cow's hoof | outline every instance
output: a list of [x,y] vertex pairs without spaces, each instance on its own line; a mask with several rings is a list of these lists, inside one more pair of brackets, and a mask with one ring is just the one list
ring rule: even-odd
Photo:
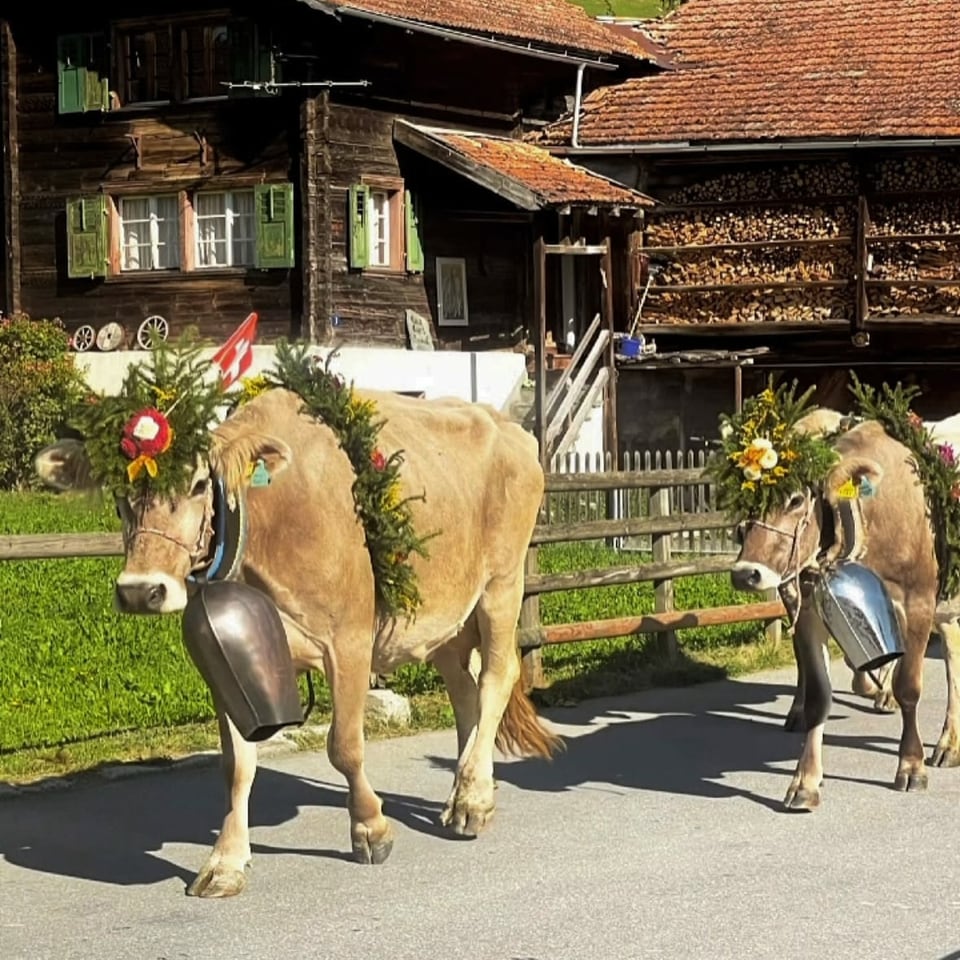
[[786,716],[783,727],[785,731],[792,732],[805,732],[806,730],[802,709],[791,709]]
[[358,862],[364,864],[382,864],[388,859],[393,847],[393,837],[392,830],[388,827],[380,838],[374,839],[368,829],[360,825],[354,832],[352,839],[352,846],[353,858]]
[[948,736],[941,738],[934,750],[929,761],[932,766],[941,767],[953,767],[960,766],[960,748],[954,738]]
[[811,811],[819,807],[821,800],[820,790],[818,788],[808,789],[797,783],[792,783],[784,799],[784,808],[791,811]]
[[221,867],[212,868],[203,868],[187,889],[187,895],[205,898],[222,898],[235,896],[242,892],[246,885],[247,880],[245,870],[229,869]]
[[445,806],[440,818],[442,825],[452,829],[455,834],[468,838],[476,838],[492,817],[494,812],[494,804],[480,805],[457,802]]
[[903,771],[899,771],[894,782],[894,788],[899,791],[904,792],[918,792],[925,791],[928,786],[928,775],[923,771],[917,772]]
[[900,708],[892,691],[886,690],[881,690],[876,693],[874,697],[874,709],[878,712],[888,714],[894,713]]

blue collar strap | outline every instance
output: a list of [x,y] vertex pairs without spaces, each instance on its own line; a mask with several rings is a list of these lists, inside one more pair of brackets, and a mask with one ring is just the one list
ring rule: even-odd
[[188,583],[199,586],[215,581],[235,579],[239,572],[245,545],[247,529],[247,515],[244,491],[239,491],[231,508],[222,478],[216,475],[212,478],[214,482],[213,525],[214,533],[211,547],[212,559],[206,567],[192,572],[187,578]]

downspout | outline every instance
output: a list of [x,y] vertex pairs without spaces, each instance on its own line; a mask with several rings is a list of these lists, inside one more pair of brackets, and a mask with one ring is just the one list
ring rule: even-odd
[[577,68],[576,84],[575,89],[575,100],[573,112],[573,120],[571,146],[575,148],[579,148],[580,144],[578,140],[579,132],[579,123],[582,98],[583,77],[586,64],[581,62]]

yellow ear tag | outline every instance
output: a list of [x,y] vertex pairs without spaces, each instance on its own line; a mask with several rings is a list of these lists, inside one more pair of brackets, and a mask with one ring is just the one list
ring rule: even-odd
[[844,499],[856,499],[859,495],[859,489],[850,478],[837,489],[837,497]]

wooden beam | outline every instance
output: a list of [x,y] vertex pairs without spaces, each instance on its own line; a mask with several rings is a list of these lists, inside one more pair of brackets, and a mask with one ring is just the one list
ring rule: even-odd
[[614,342],[613,270],[610,238],[608,234],[603,244],[604,248],[600,265],[603,288],[602,293],[602,310],[604,326],[609,335],[604,358],[608,374],[608,381],[604,397],[605,442],[607,449],[616,462],[619,456],[617,414],[617,373]]
[[548,456],[545,433],[546,401],[546,367],[545,348],[546,326],[546,282],[545,273],[546,267],[545,244],[542,234],[538,234],[534,242],[533,258],[534,276],[534,327],[536,331],[535,352],[536,379],[535,386],[535,431],[539,446],[541,465],[545,471],[548,465]]
[[318,97],[308,96],[301,101],[300,112],[301,142],[303,146],[300,169],[301,227],[301,258],[302,310],[301,331],[311,344],[319,342],[321,323],[318,311],[317,296],[320,267],[320,223],[321,213],[319,200],[320,182],[318,143]]
[[78,557],[116,556],[124,553],[122,535],[118,533],[81,533],[77,534],[49,534],[0,536],[0,560],[60,559]]
[[603,255],[608,250],[605,244],[593,245],[570,243],[562,243],[560,244],[547,244],[545,247],[545,253],[549,254],[570,255]]
[[0,25],[0,157],[2,161],[2,213],[5,256],[4,273],[5,279],[4,290],[5,304],[0,304],[9,314],[22,311],[21,290],[20,188],[17,98],[18,100],[18,74],[16,46],[9,21],[1,20]]

